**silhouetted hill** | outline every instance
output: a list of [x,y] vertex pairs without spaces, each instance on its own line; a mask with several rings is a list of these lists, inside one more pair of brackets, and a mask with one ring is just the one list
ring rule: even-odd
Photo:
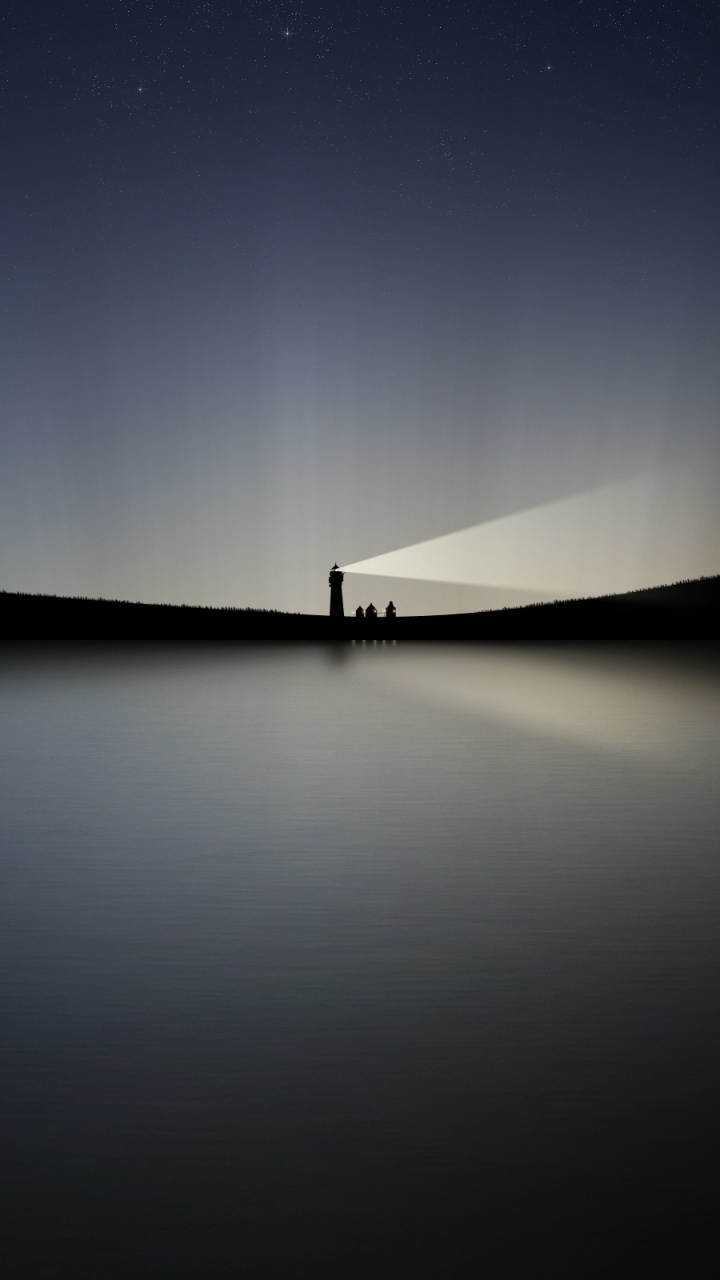
[[623,594],[538,604],[470,614],[396,620],[397,639],[503,642],[687,642],[717,644],[720,633],[720,575]]
[[515,642],[579,642],[650,641],[717,644],[720,633],[720,575],[613,596],[556,602],[468,614],[437,615],[357,621],[353,616],[335,624],[327,616],[283,613],[278,611],[151,604],[0,592],[0,640],[7,643],[152,642],[175,643],[298,643],[337,640],[359,640]]
[[[157,642],[214,643],[263,642],[274,640],[296,640],[325,639],[327,619],[268,610],[200,607],[196,606],[139,603],[78,597],[62,597],[1,592],[0,597],[0,638],[7,642]],[[322,634],[316,634],[319,623]]]

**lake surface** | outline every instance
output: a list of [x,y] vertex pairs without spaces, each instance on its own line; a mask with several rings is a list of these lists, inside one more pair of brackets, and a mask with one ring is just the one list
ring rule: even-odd
[[395,1276],[636,1275],[659,1259],[688,1267],[716,1256],[715,1188],[720,1060],[720,666],[704,655],[374,646],[335,649],[146,651],[6,654],[0,664],[0,757],[2,1232],[5,1277]]

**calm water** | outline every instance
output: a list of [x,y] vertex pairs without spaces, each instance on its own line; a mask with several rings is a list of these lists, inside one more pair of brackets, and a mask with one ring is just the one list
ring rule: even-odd
[[556,1275],[639,1275],[641,1264],[672,1256],[678,1267],[714,1256],[720,960],[720,669],[699,657],[374,647],[341,650],[142,652],[4,657],[0,669],[2,1144],[3,1276],[113,1277],[524,1276],[551,1265]]

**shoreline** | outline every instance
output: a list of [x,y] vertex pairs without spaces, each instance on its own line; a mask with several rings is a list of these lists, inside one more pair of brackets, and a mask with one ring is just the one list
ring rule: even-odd
[[322,615],[292,614],[263,610],[141,603],[0,592],[0,645],[37,644],[258,644],[338,643],[383,641],[449,643],[688,643],[715,646],[720,638],[720,580],[719,576],[612,596],[537,604],[464,614],[424,615],[371,620],[348,617],[338,620]]

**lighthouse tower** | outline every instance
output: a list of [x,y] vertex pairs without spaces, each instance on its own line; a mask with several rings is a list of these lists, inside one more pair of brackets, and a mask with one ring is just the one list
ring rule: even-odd
[[344,617],[344,610],[342,588],[344,574],[337,564],[335,563],[329,574],[330,596],[330,618],[336,619],[340,619]]

